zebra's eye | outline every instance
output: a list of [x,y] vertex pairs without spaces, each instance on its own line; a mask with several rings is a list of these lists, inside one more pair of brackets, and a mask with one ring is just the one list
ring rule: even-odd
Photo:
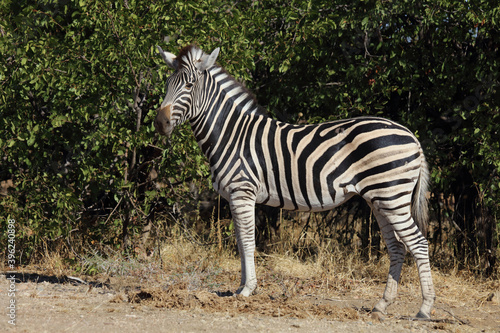
[[186,83],[185,88],[189,90],[193,87],[193,83]]

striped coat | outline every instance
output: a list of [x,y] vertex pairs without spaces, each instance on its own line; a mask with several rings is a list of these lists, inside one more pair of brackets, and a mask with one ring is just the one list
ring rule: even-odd
[[254,208],[256,203],[292,210],[319,211],[333,209],[355,195],[363,197],[371,207],[387,245],[391,261],[386,289],[383,298],[374,306],[374,311],[385,312],[388,305],[394,301],[406,249],[413,254],[419,271],[423,301],[418,317],[429,318],[435,295],[430,270],[427,241],[424,236],[427,225],[427,206],[428,168],[420,143],[408,129],[387,119],[372,117],[355,118],[313,125],[295,125],[277,121],[263,113],[250,92],[234,79],[223,69],[215,64],[219,49],[208,55],[194,45],[181,50],[178,57],[159,48],[164,61],[176,71],[167,81],[167,93],[155,119],[155,127],[160,134],[170,135],[175,127],[185,121],[189,121],[199,145],[209,162],[215,190],[230,202],[242,267],[242,280],[237,293],[249,296],[257,286],[254,261],[255,241],[255,225]]

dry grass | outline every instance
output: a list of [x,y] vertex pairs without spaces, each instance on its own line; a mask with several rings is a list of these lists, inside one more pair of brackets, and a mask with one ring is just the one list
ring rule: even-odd
[[[260,285],[285,295],[297,293],[306,294],[311,293],[325,295],[333,295],[339,292],[348,291],[366,295],[381,295],[385,286],[390,260],[386,253],[380,254],[379,258],[364,259],[357,252],[344,250],[331,244],[324,246],[316,244],[317,254],[303,261],[295,254],[274,253],[274,254],[256,253],[257,273]],[[165,269],[177,272],[185,279],[189,278],[193,287],[212,289],[217,286],[221,289],[235,290],[239,284],[240,261],[238,255],[230,251],[218,251],[217,246],[205,247],[194,244],[181,237],[174,240],[163,248],[161,254]],[[459,271],[455,269],[444,270],[432,269],[438,297],[443,304],[459,304],[466,301],[481,306],[494,293],[493,302],[497,302],[500,295],[500,281],[496,278],[482,278],[468,271]],[[417,299],[420,297],[420,284],[417,268],[412,257],[408,254],[404,265],[400,283],[400,293],[411,295]],[[205,282],[211,278],[218,283],[210,285]],[[191,281],[199,281],[195,284]]]
[[[100,281],[110,281],[114,289],[122,292],[131,288],[139,289],[145,286],[156,288],[167,288],[171,286],[181,286],[188,291],[214,291],[226,294],[236,291],[240,280],[240,259],[233,246],[220,246],[220,238],[214,226],[210,233],[212,242],[203,245],[200,240],[193,237],[194,233],[187,234],[183,231],[174,231],[173,235],[154,248],[154,252],[148,256],[139,252],[124,256],[121,252],[110,249],[90,250],[88,255],[78,259],[76,264],[55,253],[48,253],[36,264],[21,269],[46,275],[62,276],[67,275],[79,276],[87,280],[91,277]],[[276,297],[289,297],[297,295],[317,295],[334,298],[340,294],[349,293],[369,300],[382,295],[389,267],[389,259],[387,254],[383,252],[369,259],[363,258],[358,250],[344,249],[333,241],[319,241],[313,232],[301,234],[292,228],[284,228],[269,253],[257,252],[255,256],[259,290]],[[498,278],[485,279],[467,271],[433,269],[433,277],[435,282],[438,300],[437,306],[466,304],[479,307],[497,302],[500,296],[500,284]],[[416,266],[411,256],[407,255],[401,278],[399,294],[420,303],[420,285]],[[298,238],[304,248],[294,252],[290,250]],[[304,257],[304,251],[314,248],[314,255]]]
[[[172,236],[155,248],[153,253],[148,256],[140,252],[125,256],[121,252],[108,248],[99,250],[89,250],[88,255],[77,260],[77,265],[57,253],[46,253],[38,263],[24,268],[55,276],[70,275],[93,275],[136,279],[138,283],[151,283],[168,284],[185,283],[190,290],[204,288],[213,289],[224,288],[234,290],[239,286],[240,262],[239,256],[234,250],[235,246],[221,246],[219,237],[213,223],[208,246],[195,237],[195,233],[186,234],[184,230],[174,230]],[[389,259],[387,253],[382,252],[375,258],[366,259],[360,255],[361,250],[344,249],[333,241],[318,240],[314,232],[300,234],[297,229],[284,227],[269,253],[256,252],[257,279],[266,282],[271,275],[276,281],[280,279],[323,280],[321,293],[349,288],[351,290],[377,288],[385,284],[389,266]],[[435,284],[443,287],[438,290],[446,301],[453,302],[470,292],[470,286],[474,286],[477,301],[487,298],[492,291],[498,293],[498,277],[486,279],[467,271],[460,271],[455,268],[444,270],[433,269]],[[420,294],[420,287],[417,269],[411,257],[408,253],[401,278],[401,288],[416,288],[407,292]],[[299,239],[305,250],[314,249],[314,255],[305,256],[302,248],[294,252],[290,250]]]

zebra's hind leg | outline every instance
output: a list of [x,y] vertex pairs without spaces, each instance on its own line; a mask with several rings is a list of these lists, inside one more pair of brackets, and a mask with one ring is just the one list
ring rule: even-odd
[[392,226],[381,217],[377,216],[376,218],[378,222],[384,239],[387,245],[388,251],[390,258],[390,266],[385,290],[383,296],[374,307],[372,311],[375,312],[380,312],[385,314],[388,306],[393,302],[397,295],[398,285],[406,251],[404,244],[398,240]]
[[255,200],[247,197],[248,193],[235,192],[231,198],[230,202],[232,217],[234,222],[236,238],[241,262],[241,283],[236,293],[245,296],[250,296],[256,288],[257,284],[254,259],[255,245],[255,223],[254,216]]
[[[390,253],[396,248],[400,248],[402,245],[391,245],[394,244],[404,244],[414,257],[418,269],[421,286],[423,301],[420,310],[415,317],[422,318],[430,318],[430,314],[435,298],[435,293],[431,273],[428,251],[428,242],[414,222],[409,209],[406,213],[392,214],[380,214],[381,210],[377,215],[377,220],[381,226],[381,230],[386,228],[388,231],[391,226],[393,230],[392,234],[398,237],[390,238],[390,231],[383,232]],[[391,254],[391,265],[384,299],[377,303],[375,309],[383,310],[384,300],[387,292],[388,300],[391,300],[393,286],[397,286],[404,256],[404,254],[400,264],[399,262],[393,262],[393,254]]]
[[419,318],[430,318],[430,314],[436,297],[431,274],[431,270],[428,251],[428,242],[414,223],[416,231],[418,239],[411,239],[411,242],[406,244],[413,255],[418,269],[421,286],[423,301],[420,309],[416,316]]

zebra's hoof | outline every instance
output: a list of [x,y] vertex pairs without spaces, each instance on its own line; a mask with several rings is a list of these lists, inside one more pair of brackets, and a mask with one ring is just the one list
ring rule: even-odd
[[253,291],[249,288],[245,286],[244,287],[240,287],[235,294],[235,296],[240,295],[246,297],[250,296],[251,295]]
[[429,319],[431,318],[430,315],[425,313],[421,311],[419,311],[416,316],[416,318],[423,319]]
[[392,303],[384,299],[380,299],[376,305],[375,305],[371,311],[373,313],[379,313],[383,315],[387,315],[386,311],[387,307]]
[[376,307],[374,307],[371,311],[371,313],[379,313],[383,315],[387,314],[384,312],[386,311],[383,311],[379,309]]

